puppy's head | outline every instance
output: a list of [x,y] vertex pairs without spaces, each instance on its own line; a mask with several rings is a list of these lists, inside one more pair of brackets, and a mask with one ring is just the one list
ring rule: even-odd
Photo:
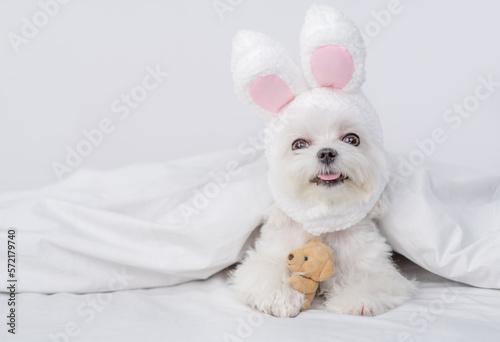
[[305,229],[314,234],[347,228],[360,221],[373,207],[386,183],[386,164],[382,144],[382,130],[376,113],[361,91],[364,80],[365,50],[364,43],[356,25],[338,11],[329,7],[313,5],[307,13],[301,36],[301,49],[302,71],[293,61],[282,46],[265,35],[250,31],[240,31],[233,41],[232,70],[236,92],[242,100],[263,114],[268,119],[266,149],[270,172],[270,186],[276,203],[293,219],[304,224]]
[[307,206],[326,205],[332,207],[347,206],[368,200],[378,188],[386,172],[386,162],[379,134],[380,128],[377,120],[371,120],[373,110],[362,94],[343,94],[330,89],[320,88],[302,93],[288,106],[280,118],[282,125],[268,125],[268,140],[266,145],[269,161],[271,186],[278,192]]

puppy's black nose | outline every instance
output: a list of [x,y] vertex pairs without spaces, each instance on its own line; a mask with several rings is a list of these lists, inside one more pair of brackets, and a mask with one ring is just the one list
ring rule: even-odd
[[317,155],[318,159],[323,163],[327,165],[333,162],[336,156],[337,156],[337,152],[334,150],[330,148],[324,148],[320,150]]
[[289,254],[288,259],[291,260],[295,257],[294,256],[293,254]]

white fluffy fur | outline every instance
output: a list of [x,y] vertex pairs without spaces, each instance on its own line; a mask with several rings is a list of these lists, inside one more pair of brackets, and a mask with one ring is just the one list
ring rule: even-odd
[[[306,114],[288,117],[289,122],[270,144],[277,159],[270,164],[270,171],[282,177],[272,177],[280,183],[272,185],[305,206],[315,206],[334,212],[336,207],[349,209],[366,200],[378,188],[379,176],[385,172],[385,157],[382,148],[370,141],[370,134],[362,123],[348,115],[340,115],[327,111],[312,111]],[[346,314],[375,315],[382,313],[410,298],[415,289],[414,285],[400,274],[394,266],[390,257],[391,249],[379,232],[375,220],[384,214],[385,198],[381,195],[369,215],[348,229],[320,234],[321,239],[332,247],[335,253],[336,267],[333,277],[321,285],[321,292],[327,296],[326,308],[332,312]],[[293,220],[275,204],[268,214],[255,248],[250,251],[232,275],[233,286],[242,301],[264,312],[281,317],[292,317],[298,314],[303,302],[303,295],[290,288],[290,274],[287,267],[286,257],[289,251],[302,246],[315,236],[307,232],[302,225]],[[317,161],[316,154],[321,147],[334,147],[339,154],[333,168],[351,177],[342,184],[331,188],[318,186],[308,181],[325,167]],[[312,146],[297,153],[290,150],[290,143],[298,137],[305,137],[314,142]],[[360,146],[355,147],[338,140],[347,132],[356,132],[362,139]]]
[[[267,128],[266,153],[269,165],[269,182],[275,203],[269,211],[254,249],[250,250],[243,261],[232,274],[231,281],[234,289],[243,302],[263,312],[282,317],[292,317],[298,314],[304,301],[304,296],[290,287],[290,275],[286,260],[289,251],[300,247],[317,236],[332,247],[335,254],[335,272],[332,278],[321,284],[320,290],[327,298],[326,306],[329,311],[342,314],[375,315],[385,312],[411,297],[415,290],[414,284],[399,273],[390,259],[391,249],[378,231],[376,220],[382,216],[385,208],[383,190],[388,180],[388,167],[382,143],[382,129],[375,111],[359,89],[364,79],[364,50],[360,36],[354,24],[335,10],[322,6],[313,6],[308,12],[301,38],[304,73],[312,89],[304,89],[304,81],[297,68],[278,44],[263,35],[245,31],[235,38],[232,66],[236,92],[247,103],[252,101],[247,90],[257,77],[272,74],[280,76],[297,97],[269,121]],[[309,69],[310,53],[323,44],[341,44],[349,48],[356,68],[353,77],[343,90],[318,87]],[[348,177],[344,182],[328,187],[310,182],[317,174],[340,173]],[[319,162],[317,155],[321,148],[333,148],[337,153],[334,162],[327,166]],[[362,142],[357,146],[345,143],[342,138],[349,133],[356,133]],[[305,139],[310,143],[307,148],[296,150],[290,148],[296,139]]]
[[[320,291],[327,299],[325,304],[328,311],[340,314],[350,314],[370,316],[377,315],[395,307],[410,298],[416,289],[413,283],[402,276],[394,266],[390,258],[390,248],[379,232],[374,222],[374,216],[370,215],[357,225],[347,230],[329,233],[322,236],[322,240],[330,245],[335,252],[335,271],[333,277],[321,284]],[[273,206],[268,214],[267,221],[261,229],[261,234],[254,248],[248,252],[244,260],[232,274],[231,281],[234,289],[241,300],[247,304],[263,312],[279,317],[295,317],[300,311],[304,300],[304,296],[290,287],[290,273],[287,267],[286,256],[288,252],[305,244],[315,236],[304,231],[301,226],[287,217],[277,206]],[[372,210],[373,215],[378,215],[383,211],[381,203]]]

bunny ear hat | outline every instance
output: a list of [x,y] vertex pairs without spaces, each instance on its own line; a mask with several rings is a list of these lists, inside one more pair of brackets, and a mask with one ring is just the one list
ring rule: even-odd
[[[327,6],[313,5],[307,12],[300,38],[302,69],[298,67],[279,43],[261,33],[245,30],[238,32],[234,39],[231,65],[236,93],[241,100],[268,118],[268,127],[284,117],[296,108],[309,108],[312,102],[315,107],[331,111],[349,109],[349,115],[355,115],[367,128],[375,145],[382,150],[383,139],[381,126],[377,114],[360,89],[365,79],[365,46],[359,31],[355,24],[341,13]],[[279,175],[275,165],[278,153],[273,142],[275,138],[271,133],[266,140],[266,154],[269,166],[269,184],[276,204],[292,219],[302,224],[305,230],[315,235],[319,235],[326,232],[344,230],[360,222],[374,207],[387,183],[386,175],[382,174],[377,188],[368,199],[346,206],[341,206],[322,212],[313,206],[309,206],[299,203],[282,192],[276,186],[274,181]]]

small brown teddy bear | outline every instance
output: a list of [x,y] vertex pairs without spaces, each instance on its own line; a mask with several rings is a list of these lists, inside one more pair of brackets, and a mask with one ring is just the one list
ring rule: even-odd
[[334,271],[334,254],[331,248],[318,239],[313,239],[301,248],[291,251],[288,256],[288,266],[290,271],[294,272],[290,281],[291,287],[300,292],[305,294],[306,301],[301,311],[308,309],[314,297],[319,285],[319,281],[324,281],[331,277]]

